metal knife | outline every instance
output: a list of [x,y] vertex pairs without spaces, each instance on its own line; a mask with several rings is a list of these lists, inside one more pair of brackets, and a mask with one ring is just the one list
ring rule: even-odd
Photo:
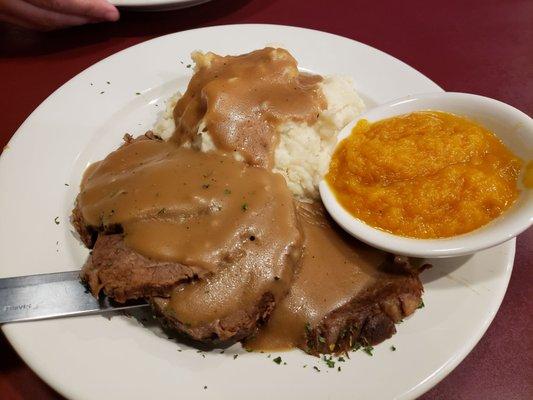
[[116,303],[105,296],[97,300],[79,280],[79,270],[66,272],[43,274],[0,279],[0,324],[10,322],[44,319],[69,316],[93,314],[148,306],[145,301],[136,301],[123,304]]

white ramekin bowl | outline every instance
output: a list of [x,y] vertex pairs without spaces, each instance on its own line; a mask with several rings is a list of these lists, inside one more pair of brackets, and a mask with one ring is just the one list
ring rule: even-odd
[[320,194],[326,208],[332,217],[339,225],[353,236],[370,245],[393,253],[415,257],[434,258],[467,255],[497,245],[516,236],[528,228],[533,223],[533,190],[525,188],[522,182],[526,164],[533,158],[533,121],[529,116],[513,107],[496,100],[476,95],[461,93],[433,93],[406,97],[374,108],[364,113],[342,130],[339,135],[339,142],[350,134],[352,129],[359,120],[366,119],[371,122],[411,112],[426,110],[444,111],[471,118],[493,132],[518,156],[525,162],[519,181],[520,195],[511,208],[485,226],[468,233],[441,239],[417,239],[395,235],[373,227],[354,217],[340,205],[324,178],[320,184]]

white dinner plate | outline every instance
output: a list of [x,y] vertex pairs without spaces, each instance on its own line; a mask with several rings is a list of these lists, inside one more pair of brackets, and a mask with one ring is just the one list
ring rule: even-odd
[[[237,345],[224,351],[200,353],[195,349],[162,337],[154,330],[144,328],[134,319],[119,315],[109,319],[102,316],[91,316],[4,325],[2,329],[18,353],[38,375],[64,396],[75,399],[158,399],[199,397],[222,399],[270,399],[274,398],[315,399],[411,399],[423,393],[442,379],[466,356],[487,329],[503,298],[512,269],[515,246],[514,240],[470,257],[436,260],[432,269],[423,273],[425,306],[397,327],[399,333],[376,348],[372,357],[362,352],[352,353],[349,362],[339,363],[343,370],[330,369],[321,361],[298,350],[271,354],[247,353]],[[0,277],[70,270],[81,267],[88,253],[72,234],[69,217],[84,168],[118,146],[124,133],[140,135],[153,125],[167,98],[178,89],[184,89],[192,73],[189,53],[198,49],[225,54],[239,54],[271,44],[279,44],[289,49],[304,69],[323,74],[344,74],[354,77],[356,88],[369,106],[412,94],[442,90],[434,83],[404,63],[378,50],[349,39],[321,32],[291,27],[267,25],[234,25],[198,29],[164,36],[124,50],[90,67],[57,90],[32,113],[19,129],[0,158]],[[287,363],[279,365],[271,360],[278,355]]]
[[212,0],[113,0],[109,1],[116,6],[130,9],[138,11],[161,11],[172,10],[191,7],[197,5],[198,5]]

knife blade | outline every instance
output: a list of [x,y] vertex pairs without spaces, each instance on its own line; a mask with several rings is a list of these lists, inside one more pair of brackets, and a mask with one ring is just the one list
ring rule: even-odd
[[112,311],[143,307],[149,305],[144,301],[135,301],[122,304],[116,303],[104,296],[96,299],[79,280],[79,271],[63,272],[33,275],[0,279],[0,324],[11,322],[24,321],[90,314],[102,313]]

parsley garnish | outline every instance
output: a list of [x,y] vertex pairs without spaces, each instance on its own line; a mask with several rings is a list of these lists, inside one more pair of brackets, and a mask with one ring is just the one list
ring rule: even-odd
[[241,207],[242,210],[244,211],[248,210],[248,206],[249,207],[247,203],[243,203]]
[[324,337],[320,335],[318,335],[318,338],[319,342],[324,343],[326,343],[326,341]]
[[234,361],[236,358],[237,360],[238,354],[235,354],[233,357]]
[[279,363],[280,365],[282,361],[281,357],[277,356],[279,357],[274,358],[273,361],[274,362],[279,365]]
[[335,366],[335,361],[334,363],[333,359],[331,355],[328,359],[326,356],[323,356],[323,359],[326,364],[329,368],[334,368]]
[[369,355],[369,356],[373,356],[373,353],[372,353],[374,349],[372,346],[365,346],[363,349],[363,351]]
[[313,370],[314,369],[319,372],[320,372],[320,370],[317,366],[313,366]]
[[425,305],[423,299],[421,299],[419,306],[416,308],[420,309],[425,307]]
[[54,223],[57,225],[59,225],[60,224],[59,217],[55,217],[54,219]]
[[224,190],[224,194],[227,195],[231,194],[231,190],[227,188],[225,189]]
[[391,347],[391,351],[396,351],[396,347],[394,345],[392,346]]

